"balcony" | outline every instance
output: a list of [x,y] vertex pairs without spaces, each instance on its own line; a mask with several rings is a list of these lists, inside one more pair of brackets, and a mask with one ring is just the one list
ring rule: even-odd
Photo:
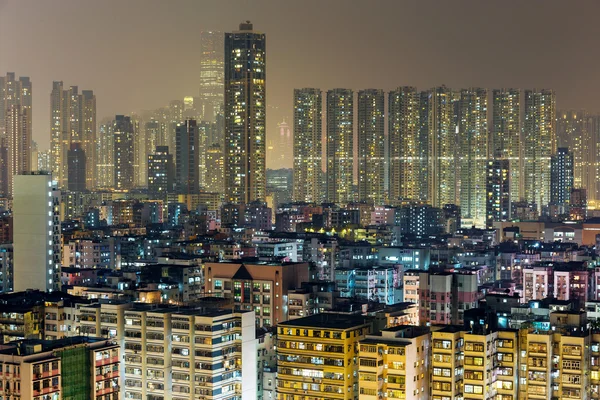
[[100,381],[109,379],[116,378],[119,376],[119,372],[118,370],[116,371],[111,371],[103,374],[97,375],[96,375],[95,379],[96,381]]
[[95,365],[96,367],[106,365],[112,364],[119,363],[119,358],[118,356],[114,356],[112,357],[103,358],[100,360],[96,360]]

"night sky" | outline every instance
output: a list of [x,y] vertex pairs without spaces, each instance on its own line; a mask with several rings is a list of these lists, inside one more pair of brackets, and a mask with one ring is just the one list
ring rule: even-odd
[[[202,30],[235,31],[242,20],[252,20],[255,30],[267,33],[267,53],[268,139],[277,140],[277,123],[286,117],[291,124],[293,87],[318,87],[324,90],[335,87],[391,89],[400,85],[412,85],[422,89],[443,84],[456,88],[475,86],[488,87],[551,88],[557,91],[557,108],[581,108],[600,113],[600,23],[600,1],[464,1],[254,0],[241,1],[167,0],[0,0],[0,75],[9,71],[32,78],[34,95],[34,138],[43,150],[49,146],[49,95],[53,80],[63,80],[66,86],[78,85],[80,89],[93,89],[97,96],[98,119],[163,106],[171,100],[198,94],[199,34]],[[271,163],[271,167],[292,166],[290,159],[287,164]]]

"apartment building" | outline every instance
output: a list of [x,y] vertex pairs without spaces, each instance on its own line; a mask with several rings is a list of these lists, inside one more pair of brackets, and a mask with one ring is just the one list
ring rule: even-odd
[[289,291],[300,287],[302,282],[309,282],[309,263],[291,263],[257,262],[247,263],[221,262],[221,263],[205,263],[205,285],[208,294],[233,299],[235,309],[244,311],[253,310],[256,316],[256,327],[273,326],[283,322],[289,319],[288,298]]
[[594,296],[595,290],[594,279],[596,279],[594,271],[588,270],[584,262],[568,262],[564,263],[548,262],[541,262],[522,269],[523,295],[522,302],[527,302],[531,300],[541,300],[552,294],[555,299],[562,300],[578,300],[582,305],[587,301]]
[[479,290],[477,271],[468,269],[462,270],[457,269],[449,271],[436,271],[408,270],[403,274],[404,301],[418,304],[420,324],[463,324],[465,311],[476,307],[483,294]]
[[189,400],[201,398],[206,399],[256,399],[257,387],[257,368],[255,333],[253,312],[233,313],[229,311],[212,311],[196,309],[182,310],[169,309],[136,308],[125,311],[124,344],[125,368],[124,395],[126,399]]
[[372,330],[372,324],[365,316],[336,313],[323,313],[278,324],[277,359],[278,380],[277,385],[277,400],[329,399],[350,400],[359,398],[358,364],[359,344]]
[[97,400],[118,400],[121,383],[120,366],[121,360],[119,346],[112,342],[97,338],[76,336],[68,339],[52,340],[44,340],[30,339],[13,342],[0,348],[0,382],[0,396],[6,400],[21,399],[44,400],[83,398]]
[[359,354],[359,392],[361,400],[375,400],[380,398],[426,400],[430,399],[429,373],[430,369],[430,344],[431,336],[428,327],[408,326],[398,326],[393,328],[386,329],[377,334],[367,335],[365,339],[360,341]]
[[178,400],[207,399],[255,399],[257,391],[257,359],[255,335],[255,317],[252,311],[237,312],[229,310],[216,310],[212,308],[159,307],[143,304],[113,302],[96,304],[80,308],[78,316],[79,332],[111,338],[121,347],[125,363],[120,371],[125,380],[120,394],[127,399]]

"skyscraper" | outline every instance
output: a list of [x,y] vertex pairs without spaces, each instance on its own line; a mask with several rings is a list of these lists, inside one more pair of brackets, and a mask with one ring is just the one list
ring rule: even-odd
[[574,160],[573,153],[570,152],[568,148],[558,147],[556,154],[551,157],[551,179],[550,202],[555,205],[563,206],[563,207],[567,206],[570,202],[571,191],[574,187]]
[[389,198],[392,203],[401,199],[415,201],[426,201],[428,197],[428,160],[429,148],[428,125],[429,121],[428,114],[428,92],[419,92],[413,87],[400,87],[389,93],[389,131],[388,135],[389,145]]
[[6,76],[0,78],[0,165],[2,169],[0,173],[0,190],[4,196],[11,196],[13,187],[13,175],[31,170],[32,110],[32,85],[29,77],[21,77],[17,80],[14,73],[9,72]]
[[63,89],[63,81],[54,81],[51,96],[51,138],[52,170],[59,187],[67,187],[68,181],[68,152],[73,142],[82,143],[81,147],[88,160],[86,174],[86,186],[90,188],[95,186],[96,162],[96,99],[93,91],[85,90],[80,94],[77,86],[72,86],[68,89]]
[[203,121],[216,122],[217,116],[223,112],[224,94],[224,36],[222,32],[209,31],[205,31],[201,33],[200,41],[201,47],[200,51],[201,55],[200,68],[200,90],[199,88],[200,111]]
[[6,112],[14,105],[19,105],[28,111],[28,125],[32,127],[32,84],[29,77],[21,77],[17,80],[14,72],[10,72],[5,75],[7,76],[0,77],[0,136],[4,133],[6,118]]
[[334,89],[327,92],[327,136],[326,155],[327,159],[326,186],[326,201],[333,203],[345,203],[353,201],[353,162],[354,110],[353,91],[349,89]]
[[266,36],[254,31],[251,22],[241,23],[239,31],[226,34],[225,41],[225,161],[225,201],[231,203],[247,203],[258,200],[264,200],[266,192]]
[[385,100],[383,90],[376,89],[359,90],[358,97],[358,188],[359,200],[378,205],[385,203],[385,140],[384,129],[385,119],[384,114]]
[[556,142],[555,93],[551,90],[534,90],[525,90],[525,118],[523,130],[524,136],[523,159],[524,165],[524,196],[526,201],[536,204],[539,211],[550,202],[550,160],[556,149]]
[[69,150],[67,154],[68,160],[68,190],[74,192],[86,191],[86,179],[87,163],[85,151],[83,150],[80,142],[72,142]]
[[157,146],[154,154],[150,154],[148,157],[148,192],[155,195],[158,194],[166,194],[172,191],[173,187],[173,156],[169,152],[168,146]]
[[319,203],[323,202],[322,179],[322,94],[320,89],[310,88],[294,89],[294,114],[293,131],[294,177],[293,200],[299,202],[312,202]]
[[31,172],[31,130],[29,114],[29,110],[19,104],[9,106],[5,113],[6,146],[7,152],[7,183],[6,187],[9,197],[13,192],[13,180],[15,175]]
[[222,148],[218,144],[214,144],[208,147],[206,153],[206,179],[204,183],[204,189],[207,191],[222,194],[224,190],[223,179],[224,160]]
[[120,190],[126,190],[134,188],[134,129],[130,116],[117,115],[114,124],[113,132],[114,144],[114,188]]
[[112,188],[115,182],[114,177],[114,121],[107,120],[99,126],[99,132],[97,138],[96,148],[97,160],[97,187],[102,188]]
[[14,176],[14,200],[13,205],[14,225],[14,291],[33,289],[44,291],[60,289],[61,246],[60,233],[60,192],[54,187],[51,174],[35,173]]
[[96,97],[92,90],[83,90],[80,96],[82,117],[81,118],[81,136],[80,140],[82,144],[82,148],[85,154],[86,164],[86,188],[91,189],[96,187],[96,170],[97,158],[96,151],[97,131],[96,108]]
[[498,221],[507,221],[510,216],[511,205],[510,198],[510,174],[509,170],[510,160],[506,159],[490,159],[487,163],[487,184],[486,221],[486,227],[490,230],[493,226],[493,222]]
[[440,208],[447,204],[457,204],[459,200],[457,185],[457,163],[456,154],[458,150],[454,109],[455,95],[449,88],[443,86],[431,89],[428,93],[429,143],[430,148],[429,155],[429,201],[435,207]]
[[199,137],[196,120],[187,120],[176,127],[176,183],[178,193],[185,194],[193,194],[199,192],[199,171],[198,167],[199,161],[199,150],[198,141]]
[[573,156],[573,187],[584,188],[593,187],[596,178],[593,165],[598,156],[596,145],[598,144],[597,138],[593,138],[594,132],[594,126],[591,122],[590,115],[585,111],[566,110],[564,111],[557,111],[556,126],[557,147],[567,147]]
[[521,168],[520,144],[521,128],[520,115],[521,111],[520,100],[520,89],[497,89],[493,91],[492,102],[493,114],[492,127],[489,142],[489,153],[488,157],[491,159],[504,159],[509,160],[510,201],[515,202],[519,201],[521,197]]
[[459,164],[460,172],[460,193],[461,219],[464,223],[481,228],[485,227],[486,215],[486,184],[488,152],[487,105],[487,89],[473,88],[461,90],[458,106],[458,141],[460,145],[460,160]]

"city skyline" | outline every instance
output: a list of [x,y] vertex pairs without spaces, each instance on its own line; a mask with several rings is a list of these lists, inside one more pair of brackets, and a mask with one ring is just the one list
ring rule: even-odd
[[[585,20],[595,14],[599,6],[591,2],[579,3],[579,7],[570,7],[562,2],[545,2],[544,8],[513,2],[511,6],[468,2],[448,4],[380,2],[366,13],[362,5],[346,10],[336,2],[321,3],[318,9],[291,4],[276,4],[270,1],[234,2],[221,5],[181,1],[176,8],[157,2],[130,2],[119,6],[122,12],[114,17],[110,1],[99,4],[62,1],[63,7],[31,1],[5,2],[0,5],[0,38],[16,30],[16,22],[26,16],[33,21],[27,34],[40,39],[31,48],[19,35],[0,44],[0,52],[11,56],[0,57],[0,69],[31,77],[37,86],[34,95],[33,138],[43,150],[49,147],[49,97],[52,81],[61,80],[94,90],[98,100],[98,119],[160,107],[172,100],[198,94],[200,79],[200,39],[202,31],[228,31],[240,21],[248,19],[269,35],[270,70],[267,130],[267,140],[277,141],[277,123],[293,118],[293,88],[314,87],[324,91],[337,87],[347,87],[357,91],[364,88],[380,88],[388,91],[403,84],[425,88],[445,84],[450,87],[516,88],[537,87],[556,90],[559,109],[586,109],[592,113],[600,111],[600,101],[593,95],[597,90],[593,75],[594,55],[585,49],[591,47],[598,28]],[[81,26],[81,35],[69,36],[66,29],[51,29],[50,21],[55,20],[65,7],[69,7],[76,28]],[[416,25],[427,10],[428,22],[437,28],[412,40]],[[330,50],[347,48],[357,37],[363,52],[360,58],[350,53]],[[267,159],[269,168],[291,167],[291,159],[286,162]],[[542,38],[543,24],[559,23],[564,29],[550,31]],[[345,23],[329,24],[326,17],[336,10]],[[75,60],[55,56],[65,54],[72,48],[79,48],[80,55]],[[115,28],[109,32],[101,27],[108,18],[116,18]],[[302,35],[291,34],[305,27],[307,21],[311,21],[311,30]],[[311,53],[318,62],[305,62],[307,52]],[[125,19],[142,11],[145,18]],[[357,26],[373,27],[358,34]],[[511,30],[499,29],[510,20]],[[101,41],[92,32],[104,31]],[[473,38],[469,42],[459,39],[467,35]],[[362,46],[366,42],[380,43],[375,46]],[[107,46],[113,42],[121,42],[123,46]],[[535,42],[537,51],[528,51]],[[173,24],[179,27],[177,31],[170,29]],[[567,18],[576,13],[579,18]]]

